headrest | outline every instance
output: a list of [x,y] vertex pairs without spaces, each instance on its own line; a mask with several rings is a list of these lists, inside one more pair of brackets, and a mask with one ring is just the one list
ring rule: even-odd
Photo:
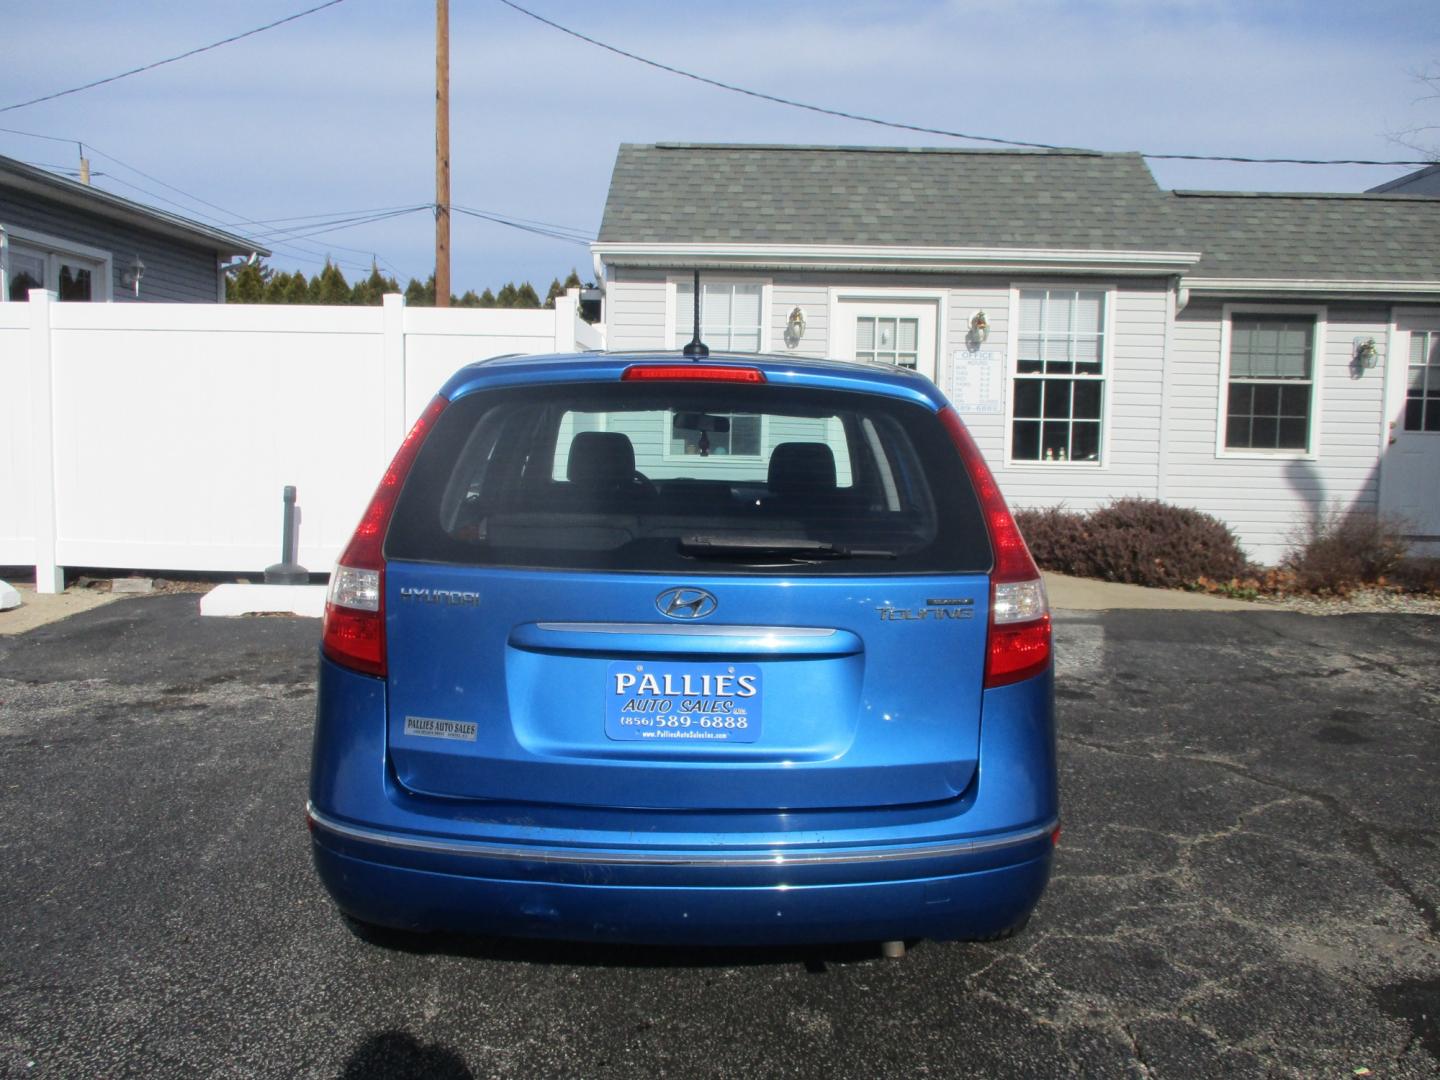
[[788,442],[777,445],[771,454],[768,470],[768,486],[772,493],[799,494],[833,490],[836,485],[836,470],[833,451],[824,443]]
[[576,434],[570,446],[566,477],[573,483],[589,487],[630,485],[633,481],[635,465],[633,445],[625,434],[616,432],[590,431]]

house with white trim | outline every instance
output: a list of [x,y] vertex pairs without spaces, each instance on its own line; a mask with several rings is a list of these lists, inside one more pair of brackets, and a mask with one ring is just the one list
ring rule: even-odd
[[838,357],[914,367],[942,385],[985,452],[1012,506],[1087,509],[1124,495],[1154,498],[1215,514],[1231,526],[1254,559],[1276,562],[1311,514],[1341,507],[1403,516],[1420,550],[1440,543],[1440,199],[1381,193],[1331,195],[1160,190],[1140,155],[1077,152],[679,144],[621,146],[593,256],[606,296],[607,345],[611,350],[678,349],[692,336],[693,272],[701,271],[703,339],[711,349]]
[[30,289],[47,289],[62,302],[225,302],[224,264],[233,257],[269,256],[269,250],[242,237],[116,195],[10,158],[0,156],[0,303],[27,301]]

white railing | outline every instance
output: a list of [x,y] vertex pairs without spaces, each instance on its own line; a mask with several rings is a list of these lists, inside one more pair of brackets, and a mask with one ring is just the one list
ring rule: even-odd
[[64,566],[250,572],[280,560],[281,496],[285,485],[296,485],[300,510],[299,561],[311,570],[328,572],[404,432],[447,377],[464,364],[506,353],[549,353],[604,347],[601,332],[579,319],[575,293],[557,299],[555,310],[406,308],[400,295],[386,296],[383,308],[183,304],[63,304],[37,289],[26,303],[0,303],[0,565],[34,565],[40,591],[62,588]]

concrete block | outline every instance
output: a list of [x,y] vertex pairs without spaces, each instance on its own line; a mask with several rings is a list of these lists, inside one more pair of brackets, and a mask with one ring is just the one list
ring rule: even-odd
[[149,578],[129,577],[127,578],[112,579],[110,591],[114,594],[126,594],[131,595],[148,594],[154,591],[154,580]]
[[200,612],[202,616],[229,617],[258,614],[291,614],[304,617],[323,617],[327,586],[321,585],[222,584],[201,597]]

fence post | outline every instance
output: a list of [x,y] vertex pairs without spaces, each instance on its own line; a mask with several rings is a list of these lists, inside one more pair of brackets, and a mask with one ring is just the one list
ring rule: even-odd
[[402,294],[390,293],[383,296],[383,372],[382,376],[384,439],[383,460],[388,461],[404,439],[410,412],[407,396],[406,361],[406,346],[404,330],[405,299]]
[[54,464],[53,360],[51,326],[51,305],[56,295],[42,289],[32,289],[29,293],[30,336],[31,436],[30,456],[31,462],[32,514],[35,532],[35,568],[37,593],[61,593],[64,588],[64,570],[56,562],[56,478]]
[[575,329],[575,323],[578,316],[576,295],[568,293],[555,297],[554,312],[554,350],[558,353],[566,353],[578,351]]

